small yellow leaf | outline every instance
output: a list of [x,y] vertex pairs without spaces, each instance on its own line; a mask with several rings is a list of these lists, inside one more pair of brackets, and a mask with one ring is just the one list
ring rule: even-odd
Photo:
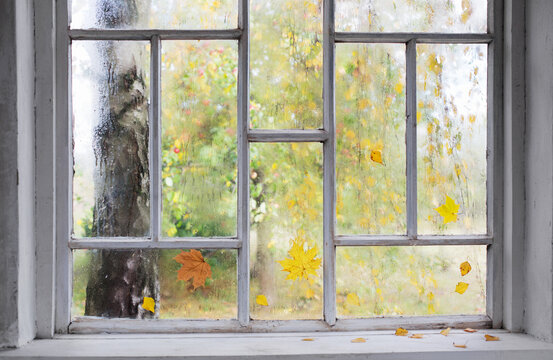
[[464,276],[468,274],[471,270],[471,266],[469,262],[468,261],[464,261],[460,266],[461,275]]
[[314,341],[314,338],[302,338],[304,339],[300,339],[303,341]]
[[447,327],[449,328],[443,329],[445,330],[440,331],[440,334],[444,336],[448,336],[451,329],[452,328]]
[[405,329],[400,327],[399,329],[398,327],[395,333],[396,336],[406,336],[408,333],[409,332]]
[[356,339],[352,339],[351,342],[354,343],[364,343],[367,341],[363,338],[354,338]]
[[360,300],[357,294],[353,293],[349,293],[347,296],[346,300],[349,305],[360,306]]
[[268,302],[266,297],[263,295],[258,295],[256,298],[256,303],[263,306],[268,306]]
[[459,344],[453,343],[453,346],[459,348],[467,348],[466,344]]
[[446,196],[446,200],[445,204],[444,204],[439,207],[434,209],[443,217],[443,223],[446,224],[450,222],[456,222],[460,205],[455,203],[455,201],[447,195]]
[[142,308],[153,313],[155,313],[155,302],[153,298],[149,297],[144,297],[143,301]]
[[372,150],[370,154],[370,159],[373,161],[382,165],[384,165],[382,159],[382,154],[381,150]]
[[456,285],[455,292],[456,292],[460,294],[463,294],[467,289],[469,285],[469,284],[464,282],[460,282]]
[[464,331],[470,333],[474,333],[478,331],[478,330],[470,328],[466,328],[465,330],[464,328]]
[[485,335],[485,340],[488,341],[498,341],[500,340],[499,337],[486,334]]
[[399,82],[395,85],[394,90],[395,90],[397,94],[401,94],[403,90],[403,84],[400,82]]
[[411,334],[413,335],[409,336],[409,338],[417,339],[421,339],[423,338],[423,334]]

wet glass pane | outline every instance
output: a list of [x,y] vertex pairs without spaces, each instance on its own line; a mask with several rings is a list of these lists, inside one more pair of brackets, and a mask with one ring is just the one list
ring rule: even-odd
[[75,0],[71,2],[71,28],[77,29],[81,28],[116,29],[223,29],[237,27],[238,0],[165,0],[161,1],[145,0]]
[[195,250],[134,250],[130,251],[110,250],[73,250],[73,284],[72,317],[87,316],[143,318],[152,318],[219,319],[236,318],[237,308],[236,250]]
[[417,45],[417,91],[418,105],[417,110],[418,184],[418,231],[422,234],[486,234],[486,187],[487,165],[486,153],[487,139],[487,45]]
[[487,0],[481,0],[354,0],[336,0],[336,31],[385,32],[410,32],[483,33],[487,32]]
[[251,216],[250,255],[251,276],[250,295],[250,304],[251,317],[255,319],[322,319],[322,212],[323,208],[322,187],[322,145],[317,143],[301,143],[281,144],[251,144],[250,205]]
[[74,41],[71,48],[72,58],[73,157],[74,161],[73,196],[73,220],[74,234],[79,237],[146,236],[149,232],[149,163],[148,124],[150,55],[148,42],[120,41]]
[[[435,246],[405,247],[337,247],[336,271],[337,281],[337,309],[339,318],[366,317],[405,315],[486,314],[486,246]],[[466,263],[462,268],[471,270],[464,275],[461,272],[461,264]],[[461,295],[465,285],[469,285]]]
[[250,108],[251,128],[285,128],[289,129],[318,128],[322,127],[322,0],[293,1],[289,0],[251,0],[250,80],[251,86]]
[[405,45],[346,44],[336,46],[336,131],[337,225],[339,234],[405,234],[406,211],[405,194],[406,189],[405,160]]
[[232,41],[163,41],[162,47],[162,149],[163,233],[167,236],[232,236],[236,234],[237,180],[236,120],[237,44]]

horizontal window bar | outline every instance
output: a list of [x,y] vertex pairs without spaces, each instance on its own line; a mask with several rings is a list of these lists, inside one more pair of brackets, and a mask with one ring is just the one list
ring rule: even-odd
[[369,318],[359,319],[337,319],[335,326],[329,326],[322,320],[297,320],[265,321],[253,320],[246,326],[240,326],[237,320],[168,320],[103,319],[88,317],[81,317],[74,320],[69,327],[69,332],[75,334],[116,333],[188,333],[262,332],[300,332],[323,331],[359,331],[392,330],[402,327],[411,330],[420,330],[441,329],[449,327],[463,329],[468,327],[473,328],[491,328],[491,319],[485,315],[461,315],[437,316],[413,316]]
[[112,239],[114,238],[77,239],[73,239],[68,242],[71,249],[188,249],[192,248],[199,249],[236,249],[241,247],[241,241],[236,238],[215,237],[213,238],[163,238],[158,241],[151,241],[150,239],[132,238]]
[[325,142],[328,138],[328,132],[324,130],[248,130],[248,140],[251,142]]
[[490,245],[493,241],[493,237],[486,235],[465,235],[461,236],[457,235],[441,236],[434,235],[424,236],[418,236],[415,238],[411,238],[406,235],[358,235],[337,235],[334,242],[336,246],[420,246],[443,245]]
[[490,34],[481,34],[465,33],[461,34],[455,33],[378,33],[353,32],[338,32],[334,35],[336,43],[406,43],[414,39],[418,43],[465,43],[469,44],[488,43],[493,40],[493,36]]
[[68,30],[69,37],[73,40],[150,40],[154,35],[158,35],[163,40],[238,40],[242,34],[242,30],[238,29],[220,30],[164,30],[150,29],[146,30]]

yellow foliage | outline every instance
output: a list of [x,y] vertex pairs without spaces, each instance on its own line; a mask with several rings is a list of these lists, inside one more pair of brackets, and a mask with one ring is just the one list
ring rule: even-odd
[[346,302],[350,305],[356,306],[360,306],[360,300],[357,294],[353,293],[349,293],[346,298]]

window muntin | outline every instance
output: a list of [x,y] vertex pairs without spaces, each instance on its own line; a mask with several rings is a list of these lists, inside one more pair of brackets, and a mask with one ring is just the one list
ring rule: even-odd
[[[280,131],[268,132],[251,130],[245,131],[245,109],[250,110],[244,97],[244,85],[247,89],[247,83],[238,84],[238,155],[238,189],[247,180],[247,176],[241,179],[240,170],[244,170],[243,160],[246,152],[245,143],[240,137],[247,136],[251,142],[285,141],[320,141],[324,143],[324,172],[323,177],[325,182],[324,201],[324,225],[323,238],[332,240],[324,245],[325,266],[324,291],[324,319],[331,324],[335,322],[336,297],[334,279],[334,246],[355,245],[407,245],[415,243],[428,245],[463,244],[491,244],[491,232],[478,236],[466,234],[450,237],[440,237],[433,233],[428,236],[418,236],[416,229],[416,186],[414,192],[412,187],[416,182],[416,172],[412,165],[416,160],[416,152],[412,146],[417,135],[409,127],[409,119],[407,123],[407,156],[406,201],[407,235],[365,235],[361,232],[357,235],[338,235],[333,238],[332,234],[336,233],[332,211],[335,206],[331,197],[335,190],[333,168],[335,164],[334,151],[334,106],[327,90],[334,88],[333,67],[328,64],[334,64],[333,39],[337,42],[397,42],[406,44],[406,82],[405,91],[407,114],[413,122],[417,104],[415,95],[414,66],[416,58],[416,41],[447,43],[489,43],[493,38],[486,34],[472,36],[466,35],[463,39],[445,34],[351,34],[336,33],[333,38],[328,31],[324,36],[324,47],[327,55],[323,77],[327,91],[323,105],[326,115],[322,132],[299,131],[295,132]],[[162,239],[156,244],[146,246],[186,248],[186,244],[192,244],[196,247],[202,247],[207,241],[210,247],[240,247],[242,252],[249,246],[248,238],[250,234],[239,214],[238,219],[238,232],[236,238],[198,240],[194,243],[187,238],[175,238],[170,244]],[[142,239],[132,239],[124,245],[112,245],[108,239],[95,242],[91,240],[87,242],[74,239],[70,243],[73,248],[84,247],[130,247],[143,246]],[[239,310],[238,317],[243,325],[248,322],[248,315],[244,312],[247,294],[244,294],[244,277],[238,276],[238,282],[243,284],[238,286]],[[243,32],[240,36],[242,51],[239,56],[238,77],[244,79],[247,62],[243,55],[244,42],[249,34]],[[186,39],[193,38],[203,39],[210,38],[209,33],[198,33],[183,31],[177,31],[167,36]],[[146,35],[151,38],[154,57],[164,40],[160,42],[163,32],[156,36],[156,29]],[[243,275],[248,265],[243,256],[239,256],[238,265],[238,273]],[[229,31],[223,36],[213,33],[213,38],[221,38],[236,39],[236,32]],[[73,34],[93,38],[96,32],[75,30]],[[239,212],[245,207],[238,193]],[[120,36],[138,36],[131,32]],[[154,230],[153,240],[159,240]],[[155,112],[155,94],[152,103]],[[108,36],[97,32],[96,36]],[[327,14],[326,21],[333,18]],[[111,32],[110,36],[118,36]],[[152,227],[156,228],[155,221]]]

